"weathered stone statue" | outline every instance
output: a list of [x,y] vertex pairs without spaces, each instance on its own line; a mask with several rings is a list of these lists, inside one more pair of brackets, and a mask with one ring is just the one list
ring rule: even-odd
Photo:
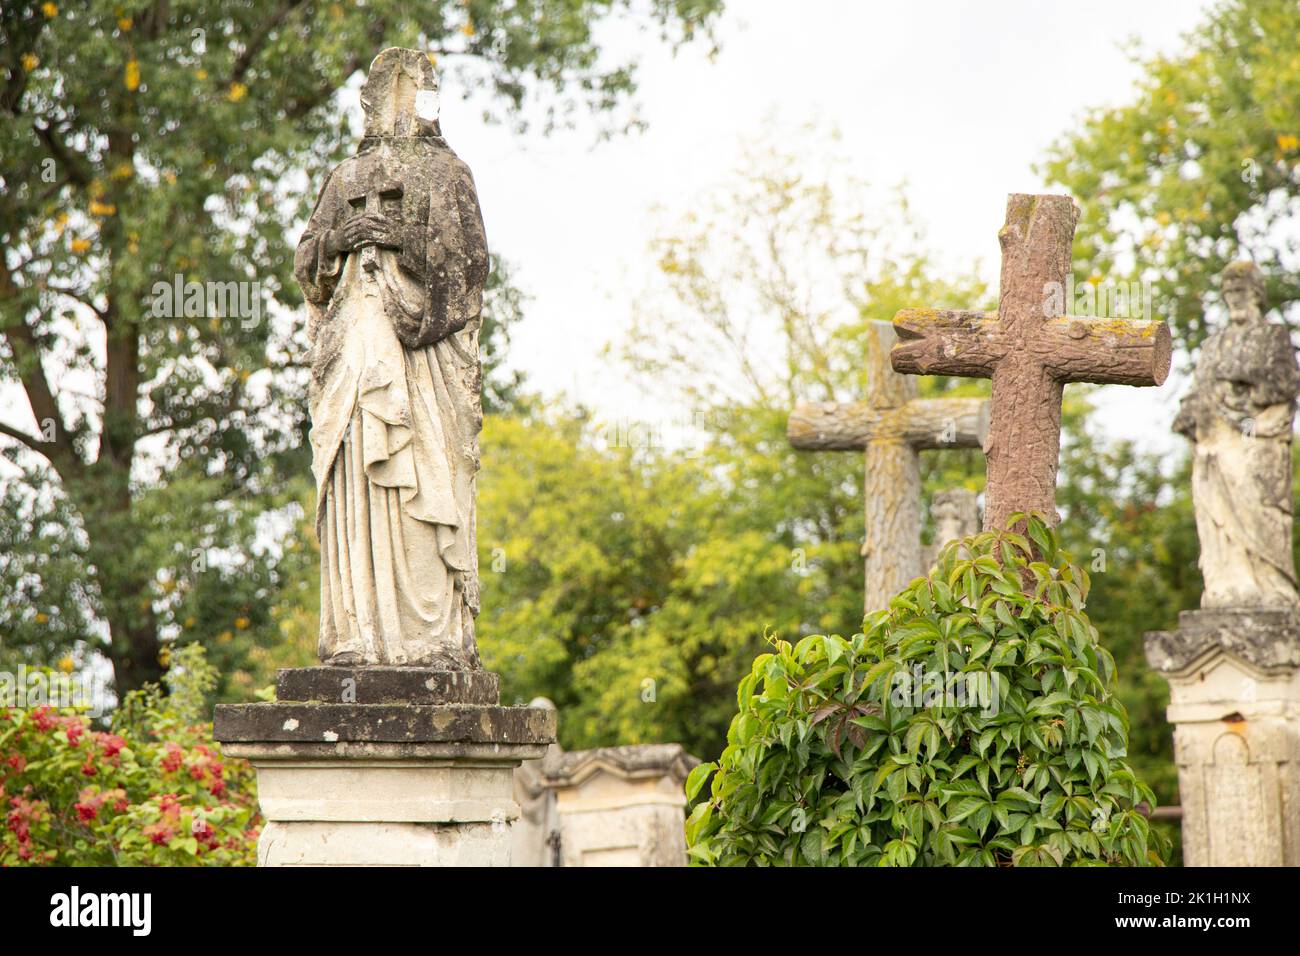
[[512,773],[523,761],[541,758],[555,738],[554,709],[501,706],[498,676],[480,667],[473,628],[479,605],[474,522],[480,424],[478,329],[488,259],[483,226],[471,173],[442,140],[437,113],[437,80],[429,57],[417,50],[387,49],[373,61],[362,95],[366,133],[357,153],[328,175],[297,251],[295,269],[309,308],[313,468],[318,490],[317,526],[322,554],[320,666],[280,670],[274,701],[217,706],[213,732],[228,756],[250,759],[257,772],[259,805],[266,824],[259,840],[259,865],[510,865],[512,823],[518,816]]
[[934,493],[931,505],[931,511],[935,524],[933,543],[929,545],[925,555],[926,570],[933,567],[944,547],[950,542],[976,534],[980,531],[980,515],[976,493],[968,489],[958,488]]
[[1222,293],[1230,323],[1204,342],[1192,387],[1182,404],[1173,428],[1194,442],[1193,489],[1204,588],[1201,607],[1288,607],[1300,605],[1292,554],[1292,434],[1300,374],[1287,327],[1266,322],[1263,279],[1254,263],[1240,262],[1229,265],[1222,276]]
[[437,78],[429,57],[415,50],[388,49],[376,59],[361,95],[366,133],[356,153],[328,176],[296,253],[295,270],[310,310],[313,469],[318,491],[317,525],[322,558],[319,656],[327,665],[388,664],[464,669],[478,667],[473,621],[479,607],[474,521],[474,490],[481,419],[478,326],[489,255],[472,175],[441,137],[437,109]]
[[1287,328],[1264,321],[1264,282],[1253,263],[1236,263],[1225,269],[1221,288],[1230,323],[1205,341],[1192,386],[1173,426],[1194,442],[1193,492],[1204,582],[1201,608],[1181,611],[1177,630],[1147,633],[1145,643],[1147,661],[1168,680],[1182,815],[1184,863],[1189,866],[1300,865],[1300,816],[1294,810],[1300,795],[1300,681],[1300,609],[1292,558],[1291,449],[1294,408],[1300,377]]

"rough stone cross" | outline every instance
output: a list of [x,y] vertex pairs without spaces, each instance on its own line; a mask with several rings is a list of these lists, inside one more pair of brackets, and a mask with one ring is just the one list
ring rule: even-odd
[[[395,221],[399,221],[402,216],[401,202],[404,192],[402,184],[397,181],[386,181],[367,191],[361,190],[347,197],[348,204],[354,211],[354,217],[363,215],[386,216]],[[377,271],[379,264],[376,246],[368,245],[361,250],[361,262],[363,269],[369,272]]]
[[922,573],[919,451],[929,449],[981,447],[988,428],[988,402],[973,398],[919,399],[915,379],[894,372],[888,360],[896,335],[888,322],[873,322],[869,326],[867,356],[868,391],[865,401],[854,403],[806,403],[798,406],[788,420],[787,436],[792,446],[804,450],[865,450],[865,539],[862,551],[865,567],[865,606],[868,611],[880,609],[911,580]]
[[1063,315],[1063,294],[1071,268],[1071,246],[1078,213],[1070,196],[1010,194],[1004,224],[999,234],[1002,251],[999,304],[997,312],[900,310],[893,321],[899,340],[892,350],[892,366],[896,372],[992,378],[991,419],[985,448],[987,475],[984,530],[1005,527],[1010,513],[1037,511],[1056,522],[1055,485],[1059,459],[1061,405],[1064,385],[1069,382],[1147,386],[1162,385],[1171,365],[1171,334],[1164,321],[1085,318]]

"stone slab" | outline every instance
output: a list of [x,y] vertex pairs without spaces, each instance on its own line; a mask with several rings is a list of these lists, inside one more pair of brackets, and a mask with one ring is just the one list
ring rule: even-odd
[[1200,660],[1218,649],[1262,671],[1300,668],[1300,610],[1267,608],[1214,608],[1180,612],[1178,629],[1172,631],[1148,632],[1145,637],[1145,656],[1154,669],[1165,675],[1180,673],[1196,666]]
[[498,674],[484,670],[438,670],[420,667],[373,666],[318,666],[279,670],[277,680],[277,700],[281,702],[308,702],[370,704],[463,704],[494,705],[500,703]]
[[349,743],[535,745],[547,745],[555,739],[556,713],[540,708],[467,705],[359,704],[272,702],[218,705],[215,712],[214,738],[222,743],[251,743],[326,744]]

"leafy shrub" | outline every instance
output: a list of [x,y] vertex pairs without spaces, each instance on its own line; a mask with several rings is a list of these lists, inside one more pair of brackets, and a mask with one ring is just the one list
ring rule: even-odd
[[170,694],[155,686],[128,695],[114,715],[109,731],[99,731],[78,711],[43,706],[26,709],[0,706],[0,865],[255,865],[259,823],[252,768],[244,761],[224,760],[207,724],[197,723],[216,676],[197,643],[174,651],[165,678]]
[[686,825],[692,863],[723,865],[1159,865],[1167,849],[1138,808],[1140,801],[1154,807],[1154,797],[1125,763],[1128,717],[1112,691],[1114,664],[1084,612],[1089,577],[1060,551],[1053,531],[1035,516],[1027,522],[1028,537],[1007,531],[985,532],[947,546],[929,577],[916,580],[884,610],[866,616],[863,635],[809,637],[759,657],[738,688],[739,708],[719,762],[698,767],[687,780],[687,797],[694,801],[712,775],[711,793],[695,805]]

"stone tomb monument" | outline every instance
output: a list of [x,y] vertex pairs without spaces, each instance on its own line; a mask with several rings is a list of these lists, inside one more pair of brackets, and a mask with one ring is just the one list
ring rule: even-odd
[[1300,865],[1300,602],[1292,556],[1292,434],[1300,374],[1287,327],[1266,321],[1263,280],[1253,263],[1233,263],[1222,275],[1222,294],[1230,322],[1204,342],[1190,391],[1182,403],[1173,428],[1193,442],[1193,495],[1204,586],[1200,609],[1181,612],[1177,631],[1147,634],[1146,658],[1168,681],[1183,817],[1183,858],[1189,866]]
[[253,761],[266,825],[259,844],[260,865],[509,865],[511,823],[518,815],[511,774],[521,761],[541,757],[556,734],[553,710],[500,706],[497,676],[481,669],[473,625],[480,604],[475,539],[475,482],[481,421],[478,329],[488,258],[473,176],[442,138],[438,117],[437,78],[429,57],[417,51],[392,48],[375,57],[362,93],[366,132],[357,152],[328,174],[296,254],[295,269],[309,308],[313,469],[318,491],[317,524],[322,563],[320,666],[279,672],[276,702],[218,706],[214,732],[227,754]]
[[[685,824],[685,778],[700,760],[686,753],[680,744],[629,745],[568,752],[553,743],[542,760],[527,762],[515,771],[515,793],[523,813],[513,832],[515,866],[564,867],[605,866],[652,867],[686,866]],[[539,697],[530,705],[554,708],[550,701]]]

